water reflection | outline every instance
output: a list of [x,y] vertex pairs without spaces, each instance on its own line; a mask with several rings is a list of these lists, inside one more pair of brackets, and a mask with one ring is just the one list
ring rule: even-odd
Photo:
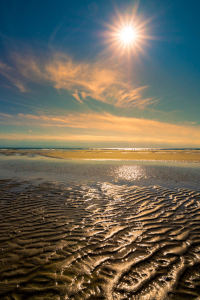
[[123,165],[125,166],[120,166],[120,167],[115,169],[115,177],[118,179],[130,180],[134,180],[147,179],[147,175],[143,166],[137,165]]
[[44,181],[51,180],[65,183],[70,181],[82,183],[93,182],[93,183],[102,182],[118,183],[131,185],[134,181],[134,185],[146,186],[159,185],[172,188],[177,187],[182,187],[186,188],[199,189],[200,175],[200,164],[161,162],[148,162],[142,161],[142,162],[103,161],[88,161],[80,160],[74,161],[41,157],[37,156],[38,157],[13,157],[0,156],[0,179],[16,178],[28,180],[38,180],[39,178]]

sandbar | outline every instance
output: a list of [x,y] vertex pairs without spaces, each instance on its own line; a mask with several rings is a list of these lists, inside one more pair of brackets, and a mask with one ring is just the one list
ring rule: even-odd
[[142,160],[147,161],[168,161],[191,162],[200,162],[200,150],[131,150],[99,149],[77,150],[59,150],[61,149],[55,150],[47,149],[43,150],[41,149],[37,150],[27,149],[29,150],[15,149],[11,149],[7,150],[0,150],[0,154],[9,155],[17,155],[15,154],[26,155],[35,154],[55,158],[66,159],[89,160],[132,160],[138,161]]

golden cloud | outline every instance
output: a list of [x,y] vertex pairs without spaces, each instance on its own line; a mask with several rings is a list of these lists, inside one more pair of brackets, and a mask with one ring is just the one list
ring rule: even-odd
[[[115,141],[122,142],[120,141],[133,142],[148,142],[157,144],[160,143],[175,145],[187,145],[200,146],[200,127],[192,125],[180,125],[170,124],[153,120],[131,118],[116,116],[106,113],[102,114],[70,113],[66,116],[41,115],[37,116],[28,114],[19,114],[11,119],[11,115],[1,114],[2,122],[6,123],[6,119],[10,124],[18,124],[30,126],[37,128],[43,128],[45,130],[49,128],[56,128],[56,135],[51,135],[50,133],[42,134],[42,129],[40,134],[36,135],[32,134],[27,136],[24,133],[20,134],[2,134],[0,138],[9,139],[17,138],[18,139],[24,139],[24,136],[29,139],[62,140],[71,141],[69,140],[84,141]],[[73,128],[73,132],[69,130]],[[67,135],[65,129],[67,129]]]
[[14,85],[18,87],[21,92],[28,91],[25,87],[27,82],[34,82],[42,84],[48,84],[52,86],[56,89],[63,89],[68,91],[76,99],[81,103],[89,98],[92,98],[99,101],[121,107],[126,106],[131,106],[143,108],[157,101],[150,97],[145,97],[144,95],[148,86],[137,87],[128,83],[123,73],[117,65],[112,65],[107,62],[103,62],[85,63],[81,62],[77,63],[72,60],[69,56],[58,53],[47,59],[42,59],[35,56],[21,56],[16,54],[12,56],[12,66],[10,66],[0,63],[0,73],[9,79]]

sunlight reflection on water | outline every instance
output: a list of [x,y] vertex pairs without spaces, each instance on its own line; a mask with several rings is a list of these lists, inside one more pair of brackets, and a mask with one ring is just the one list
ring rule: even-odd
[[147,175],[143,167],[138,165],[129,166],[127,165],[123,165],[125,166],[120,166],[120,167],[115,169],[115,177],[118,179],[132,180],[147,179]]
[[51,180],[61,182],[77,182],[81,183],[86,182],[94,182],[92,183],[103,182],[116,183],[121,185],[126,184],[131,185],[134,181],[134,185],[147,186],[158,185],[168,187],[182,187],[195,189],[199,189],[200,175],[200,164],[198,163],[163,162],[145,161],[93,161],[56,159],[37,156],[32,157],[22,156],[11,156],[7,157],[0,154],[0,179],[16,178],[30,180]]

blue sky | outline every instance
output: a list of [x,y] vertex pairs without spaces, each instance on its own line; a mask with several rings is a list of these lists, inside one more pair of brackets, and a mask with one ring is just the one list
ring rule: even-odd
[[[139,1],[72,1],[62,0],[19,1],[1,1],[0,24],[0,147],[144,147],[200,147],[200,122],[199,118],[200,108],[200,24],[199,19],[200,1],[143,0]],[[118,35],[126,24],[136,27],[136,38],[132,45],[124,45]]]

